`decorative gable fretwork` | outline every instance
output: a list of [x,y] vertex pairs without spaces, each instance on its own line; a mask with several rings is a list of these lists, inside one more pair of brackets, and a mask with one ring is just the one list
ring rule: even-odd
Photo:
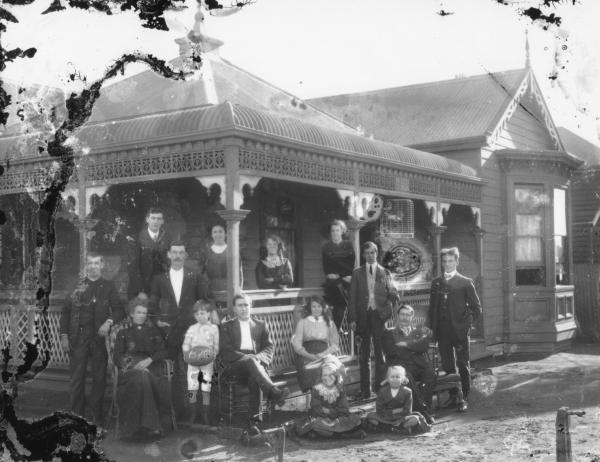
[[545,100],[540,88],[535,79],[533,73],[529,71],[510,101],[499,121],[497,125],[488,137],[487,142],[488,146],[496,145],[502,133],[507,129],[509,121],[519,107],[523,107],[527,113],[535,112],[534,117],[538,118],[541,116],[540,122],[543,126],[552,140],[554,149],[560,150],[564,149],[561,142],[549,111],[546,105]]

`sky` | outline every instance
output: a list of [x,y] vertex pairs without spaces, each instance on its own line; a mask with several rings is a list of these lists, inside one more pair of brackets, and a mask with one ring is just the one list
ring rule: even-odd
[[[233,15],[222,17],[206,15],[205,32],[225,42],[220,51],[221,56],[302,99],[419,83],[524,67],[525,60],[525,29],[529,34],[531,64],[559,125],[581,125],[583,118],[574,115],[574,107],[584,110],[597,123],[600,119],[600,59],[600,30],[593,21],[600,16],[600,1],[582,0],[574,6],[568,1],[548,11],[563,17],[562,27],[545,30],[517,12],[520,7],[537,6],[537,2],[513,2],[507,6],[492,0],[341,0],[256,0]],[[35,58],[9,63],[3,77],[22,83],[35,82],[77,91],[82,83],[69,81],[68,75],[75,71],[92,81],[100,77],[109,64],[124,53],[135,51],[150,52],[159,58],[171,59],[179,53],[174,39],[184,36],[193,25],[197,1],[187,0],[188,9],[167,13],[168,32],[142,28],[134,13],[125,12],[107,16],[100,13],[73,9],[47,15],[40,14],[51,2],[39,0],[27,6],[4,5],[20,20],[19,24],[10,24],[2,39],[4,48],[38,48]],[[144,70],[143,66],[129,66],[127,75]],[[558,79],[548,79],[558,69]],[[443,16],[437,14],[441,9],[451,14]]]

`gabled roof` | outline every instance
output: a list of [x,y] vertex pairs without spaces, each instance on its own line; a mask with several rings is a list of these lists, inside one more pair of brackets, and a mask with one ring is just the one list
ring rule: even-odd
[[[143,72],[103,88],[101,96],[95,104],[90,122],[94,122],[190,108],[210,104],[217,104],[230,101],[252,108],[264,111],[269,111],[347,133],[355,133],[356,130],[333,116],[324,113],[312,105],[244,70],[215,54],[209,52],[202,58],[207,65],[206,70],[213,82],[217,100],[213,100],[213,96],[207,95],[203,84],[200,79],[191,79],[180,81],[164,78],[151,71]],[[181,68],[181,57],[170,62],[174,67]]]
[[576,154],[581,159],[585,161],[585,167],[596,167],[600,166],[600,147],[597,140],[595,144],[579,134],[572,131],[564,127],[558,127],[558,131],[562,141],[567,151]]
[[344,133],[290,117],[277,116],[269,112],[227,102],[217,105],[203,106],[110,121],[91,123],[82,128],[77,135],[82,144],[90,147],[91,151],[130,146],[154,146],[159,142],[208,138],[215,135],[234,131],[239,134],[258,135],[259,139],[290,142],[301,147],[315,148],[351,157],[355,156],[359,159],[374,158],[396,166],[408,167],[418,170],[448,174],[470,179],[478,179],[475,170],[463,164],[437,155],[380,141],[371,140],[352,133]]
[[339,95],[314,99],[309,101],[327,112],[337,115],[350,125],[361,126],[367,134],[402,145],[415,146],[452,141],[479,140],[483,142],[494,132],[501,122],[508,108],[530,76],[530,69],[514,70],[387,89],[354,94]]

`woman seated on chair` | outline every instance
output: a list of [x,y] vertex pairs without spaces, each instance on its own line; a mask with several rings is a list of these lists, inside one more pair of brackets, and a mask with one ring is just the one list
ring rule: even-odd
[[136,297],[129,302],[128,309],[131,320],[131,325],[119,331],[116,338],[114,356],[114,361],[118,369],[117,404],[119,409],[118,416],[120,429],[119,436],[124,438],[133,437],[159,436],[172,429],[171,410],[168,378],[165,372],[165,360],[168,356],[162,335],[158,329],[147,318],[147,300]]
[[331,318],[331,311],[321,296],[313,296],[304,308],[305,317],[299,321],[292,339],[292,346],[296,354],[295,362],[298,373],[298,382],[301,390],[305,392],[318,382],[320,370],[319,361],[328,355],[335,355],[339,353],[339,336],[335,325]]

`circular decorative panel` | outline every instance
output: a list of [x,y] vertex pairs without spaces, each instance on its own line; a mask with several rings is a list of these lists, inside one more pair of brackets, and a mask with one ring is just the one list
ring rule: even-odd
[[410,278],[421,271],[423,264],[423,260],[421,252],[416,248],[405,243],[401,243],[393,246],[385,252],[382,263],[389,270],[397,277],[406,278]]

